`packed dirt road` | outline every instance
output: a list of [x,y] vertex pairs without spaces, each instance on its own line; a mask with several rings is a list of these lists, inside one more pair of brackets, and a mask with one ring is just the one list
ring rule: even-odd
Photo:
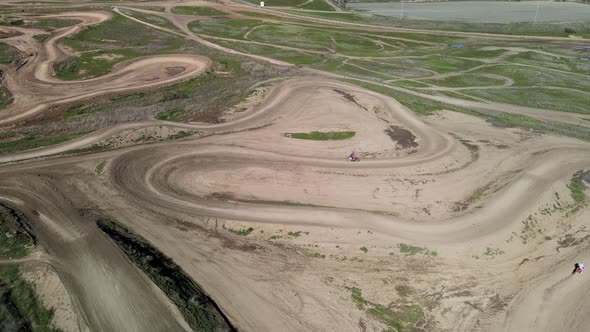
[[[221,124],[150,121],[117,125],[59,145],[0,157],[0,202],[23,212],[29,218],[43,254],[19,263],[42,261],[55,269],[89,330],[162,331],[191,330],[178,308],[96,225],[97,218],[111,218],[141,236],[174,261],[205,290],[239,331],[373,331],[394,330],[499,331],[582,331],[589,325],[590,281],[585,274],[571,275],[574,262],[587,260],[590,254],[587,197],[571,188],[585,188],[589,169],[590,143],[576,139],[496,126],[479,118],[456,112],[442,112],[422,118],[395,99],[327,76],[287,79],[274,84],[239,112],[224,112]],[[70,54],[58,42],[82,28],[108,20],[111,14],[98,12],[72,12],[50,16],[82,20],[47,39],[42,48],[28,28],[1,28],[21,33],[2,40],[30,57],[6,71],[6,85],[16,97],[13,105],[0,112],[0,123],[7,124],[44,112],[48,107],[112,93],[150,89],[199,75],[213,65],[210,59],[196,55],[171,55],[140,58],[118,64],[110,74],[82,81],[61,82],[52,76],[52,64]],[[93,153],[45,157],[98,143],[121,132],[161,126],[200,132],[181,140],[130,146]],[[293,133],[352,132],[352,137],[342,140],[308,140],[295,138]],[[346,158],[353,150],[361,160],[351,164]]]

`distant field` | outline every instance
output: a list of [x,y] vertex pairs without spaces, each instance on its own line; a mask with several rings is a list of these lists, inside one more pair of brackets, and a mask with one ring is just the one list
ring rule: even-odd
[[[537,9],[537,2],[521,2],[483,1],[460,1],[456,2],[405,3],[401,12],[402,2],[373,2],[349,3],[346,8],[361,10],[374,14],[398,17],[402,14],[404,18],[420,20],[457,21],[485,23],[533,22]],[[590,6],[576,3],[561,3],[542,1],[540,5],[536,22],[570,22],[590,19]]]
[[[332,11],[335,9],[330,5],[325,1],[332,1],[330,0],[276,0],[264,0],[265,6],[273,7],[294,7],[312,10]],[[261,0],[246,0],[249,2],[254,4],[259,5]]]

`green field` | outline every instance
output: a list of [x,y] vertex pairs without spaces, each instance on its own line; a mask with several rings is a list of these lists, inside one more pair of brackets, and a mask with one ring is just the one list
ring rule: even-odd
[[142,21],[172,30],[179,30],[175,25],[165,18],[161,17],[161,16],[149,14],[137,11],[129,10],[120,10],[125,14],[138,19]]
[[11,47],[6,44],[2,43],[0,43],[0,64],[8,64],[12,62],[14,58],[13,49],[12,51]]
[[487,86],[502,85],[506,81],[498,78],[491,77],[487,77],[483,75],[477,75],[468,73],[463,75],[451,76],[444,79],[432,80],[420,80],[422,82],[439,86],[448,87],[460,87],[483,86]]
[[190,22],[188,26],[193,32],[212,36],[223,37],[238,39],[243,39],[244,34],[254,27],[263,23],[262,21],[251,19],[210,19],[206,20],[199,20]]
[[55,136],[47,137],[40,137],[28,136],[28,135],[23,138],[17,140],[4,142],[0,142],[0,155],[5,154],[13,153],[25,150],[29,150],[62,143],[79,137],[83,135],[79,133],[77,134],[67,134]]
[[527,107],[539,108],[565,112],[584,114],[590,114],[590,108],[587,106],[590,99],[590,94],[567,90],[558,90],[538,88],[525,88],[523,89],[505,89],[483,90],[473,90],[465,91],[466,95],[474,96],[490,100]]
[[177,6],[172,8],[172,12],[178,14],[194,15],[201,16],[221,16],[226,15],[226,12],[209,7],[189,6]]

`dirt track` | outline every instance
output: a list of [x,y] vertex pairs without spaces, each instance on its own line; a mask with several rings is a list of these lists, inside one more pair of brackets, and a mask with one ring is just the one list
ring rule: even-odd
[[[9,67],[6,73],[6,86],[14,95],[14,102],[0,113],[0,125],[8,124],[38,114],[52,106],[78,102],[102,95],[143,90],[194,77],[202,73],[211,65],[211,61],[206,57],[187,55],[170,55],[140,58],[120,63],[109,74],[88,80],[67,82],[58,80],[53,77],[53,64],[64,60],[69,54],[67,50],[59,44],[60,40],[77,32],[84,27],[101,23],[110,18],[110,14],[105,12],[74,12],[62,14],[41,16],[45,18],[79,19],[83,22],[64,29],[47,39],[42,46],[33,37],[38,31],[15,28],[1,28],[8,31],[15,30],[23,34],[2,40],[17,49],[23,56],[18,67]],[[181,68],[171,73],[167,68]]]
[[[0,166],[0,200],[25,212],[34,222],[34,229],[69,291],[74,295],[86,321],[95,330],[161,331],[186,329],[185,323],[163,294],[120,253],[92,222],[97,215],[110,215],[142,235],[185,269],[212,296],[236,326],[245,331],[309,330],[314,331],[383,330],[383,326],[373,322],[351,302],[348,287],[360,287],[368,297],[385,304],[398,301],[394,287],[407,283],[426,298],[430,290],[441,289],[440,309],[436,314],[439,329],[462,330],[583,331],[588,324],[590,281],[586,275],[570,276],[572,264],[589,256],[588,241],[571,244],[563,239],[587,237],[588,207],[570,215],[558,210],[548,215],[540,212],[556,202],[571,203],[567,185],[575,172],[589,168],[590,145],[582,141],[493,126],[480,119],[450,112],[422,119],[393,99],[355,86],[322,78],[283,81],[266,94],[262,103],[220,125],[166,124],[205,132],[204,138],[131,147],[88,155],[24,161]],[[15,95],[15,104],[0,114],[2,124],[42,112],[48,106],[102,94],[143,89],[198,75],[210,65],[210,60],[197,56],[161,56],[122,63],[111,74],[81,82],[60,82],[51,77],[51,64],[66,55],[57,42],[86,24],[96,24],[109,17],[100,13],[73,13],[58,15],[84,19],[82,24],[66,29],[44,43],[44,51],[32,56],[22,68],[8,73],[8,86]],[[121,131],[165,123],[154,121],[113,127],[62,145],[0,158],[1,163],[49,155],[94,143]],[[283,133],[313,131],[356,131],[354,138],[342,141],[310,141],[287,138]],[[436,249],[438,257],[408,257],[396,251],[400,242]],[[268,238],[282,230],[304,230],[310,233],[282,246],[269,243]],[[416,147],[404,147],[385,133],[393,126],[405,129],[415,136]],[[39,48],[29,31],[8,41],[27,54]],[[219,235],[226,228],[255,227],[254,239]],[[317,206],[290,206],[255,204],[267,201],[298,202]],[[541,231],[522,228],[530,215],[534,215]],[[165,66],[185,67],[184,73],[166,76]],[[304,255],[305,250],[324,252],[329,257],[323,260]],[[353,150],[360,154],[361,163],[349,163],[344,159]],[[95,166],[103,160],[108,161],[104,174],[96,175]],[[485,256],[486,248],[501,248],[502,254]],[[358,261],[332,259],[336,257],[363,257]],[[440,314],[442,307],[452,308],[447,316]],[[499,304],[491,300],[495,294],[503,301]],[[453,286],[469,292],[458,295]],[[370,247],[367,255],[357,248]]]

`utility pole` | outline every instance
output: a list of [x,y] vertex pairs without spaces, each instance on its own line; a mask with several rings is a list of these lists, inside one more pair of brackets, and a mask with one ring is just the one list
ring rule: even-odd
[[538,0],[537,5],[536,11],[535,15],[533,25],[535,25],[537,20],[538,15],[539,11],[540,3]]
[[401,0],[401,4],[400,15],[400,20],[403,19],[403,10],[404,4],[403,0]]

